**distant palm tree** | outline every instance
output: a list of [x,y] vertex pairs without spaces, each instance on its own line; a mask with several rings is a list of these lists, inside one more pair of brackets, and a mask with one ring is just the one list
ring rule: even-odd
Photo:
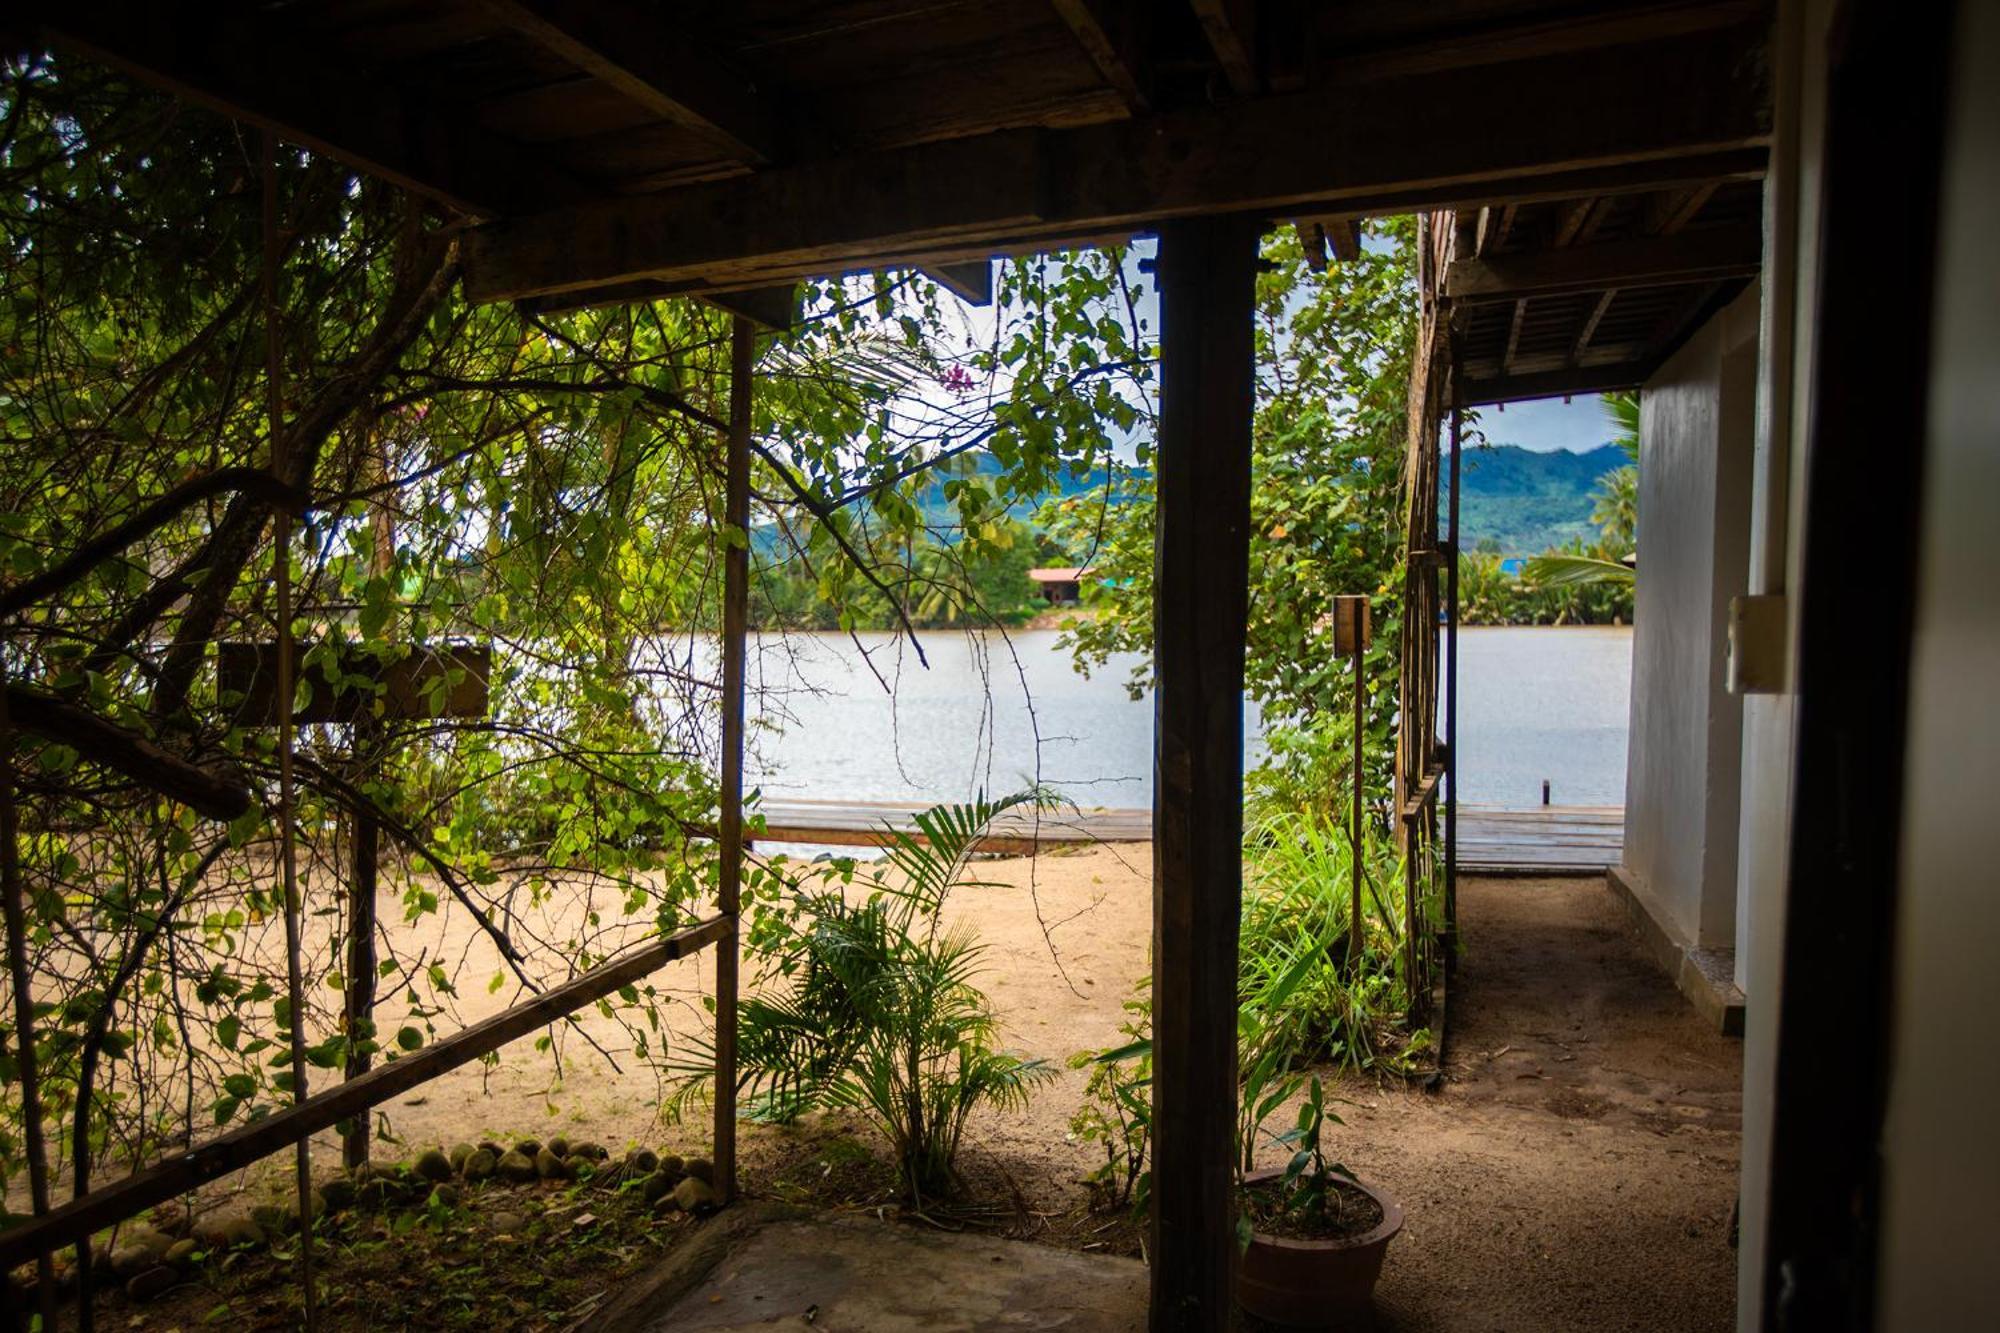
[[1639,399],[1636,391],[1603,394],[1602,400],[1613,434],[1610,442],[1622,449],[1631,461],[1602,475],[1597,485],[1591,516],[1603,537],[1592,553],[1550,551],[1528,560],[1523,570],[1528,583],[1544,587],[1563,587],[1636,584],[1636,568],[1633,562],[1638,516]]

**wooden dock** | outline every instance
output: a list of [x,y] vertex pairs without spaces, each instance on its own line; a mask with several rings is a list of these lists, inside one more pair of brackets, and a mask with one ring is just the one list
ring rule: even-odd
[[[1459,812],[1459,866],[1463,873],[1493,875],[1600,875],[1620,859],[1624,816],[1621,807],[1545,807],[1507,808],[1466,805]],[[756,841],[848,846],[877,846],[886,841],[885,828],[914,831],[914,815],[923,807],[914,803],[765,799],[755,810],[766,822]],[[1047,812],[1013,811],[999,818],[981,851],[1025,856],[1038,850],[1100,842],[1119,843],[1149,842],[1152,835],[1151,810],[1098,808]]]

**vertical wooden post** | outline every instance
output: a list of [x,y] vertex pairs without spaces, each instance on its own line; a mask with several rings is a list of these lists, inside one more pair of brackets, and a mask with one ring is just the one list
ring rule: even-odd
[[1230,1318],[1234,1256],[1232,1149],[1237,1091],[1237,953],[1241,904],[1243,713],[1254,385],[1253,312],[1260,226],[1253,218],[1202,216],[1162,226],[1157,269],[1162,303],[1162,384],[1156,501],[1153,1019],[1155,1036],[1150,1328],[1154,1330],[1222,1330]]
[[1366,722],[1366,695],[1365,654],[1370,638],[1368,598],[1364,595],[1344,595],[1335,597],[1335,648],[1349,657],[1354,679],[1350,788],[1350,922],[1346,967],[1350,974],[1359,969],[1365,945],[1363,909],[1364,817],[1364,761]]
[[[345,1059],[344,1078],[351,1080],[368,1071],[372,1063],[371,1055],[355,1048],[371,1025],[375,998],[377,957],[375,947],[376,911],[379,875],[379,827],[372,812],[356,811],[353,818],[348,934],[345,964],[344,1028],[351,1043]],[[366,1163],[369,1157],[370,1129],[368,1113],[364,1112],[355,1120],[343,1143],[343,1162],[351,1169]],[[357,758],[362,759],[361,770],[367,771],[369,757],[380,757],[372,718],[363,718],[355,727]]]
[[724,522],[723,663],[722,734],[719,834],[720,870],[718,908],[729,924],[717,946],[716,997],[714,1162],[718,1194],[727,1203],[736,1192],[736,1064],[740,897],[743,851],[743,784],[747,615],[749,568],[749,457],[755,341],[755,326],[741,314],[732,318],[730,399]]
[[[302,904],[297,875],[295,789],[293,753],[295,736],[293,612],[289,554],[292,515],[280,508],[273,519],[273,583],[276,624],[276,691],[278,726],[280,860],[286,930],[288,1034],[293,1105],[303,1104],[309,1095],[305,1038],[305,990],[303,977]],[[278,325],[279,225],[276,176],[277,138],[268,128],[262,134],[262,257],[261,282],[264,319],[267,423],[273,475],[286,476],[281,357]],[[317,1301],[312,1265],[313,1230],[310,1140],[306,1135],[295,1143],[294,1170],[300,1229],[297,1261],[306,1330],[318,1328]]]
[[1460,550],[1461,453],[1463,414],[1459,401],[1460,370],[1457,340],[1454,336],[1450,370],[1452,399],[1449,468],[1447,599],[1445,691],[1445,871],[1444,902],[1445,965],[1449,967],[1456,950],[1457,809],[1458,740],[1457,721],[1459,700],[1458,657]]
[[[34,1036],[34,1007],[27,951],[25,887],[20,876],[17,813],[14,779],[14,733],[5,697],[6,667],[0,659],[0,908],[4,908],[8,971],[14,1002],[13,1018],[17,1043],[16,1059],[22,1097],[23,1145],[27,1160],[31,1210],[37,1218],[47,1214],[50,1207],[48,1173]],[[52,1254],[45,1249],[37,1254],[37,1297],[43,1333],[55,1333],[57,1288]],[[24,1311],[19,1326],[28,1324]]]

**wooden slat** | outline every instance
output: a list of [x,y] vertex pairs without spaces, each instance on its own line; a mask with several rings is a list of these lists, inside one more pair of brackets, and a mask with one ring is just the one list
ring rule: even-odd
[[42,1253],[87,1237],[100,1229],[256,1161],[371,1108],[591,1004],[676,959],[689,955],[722,938],[730,922],[718,917],[635,950],[405,1057],[379,1066],[339,1086],[146,1167],[120,1180],[55,1208],[46,1215],[0,1233],[0,1273]]
[[1652,373],[1655,364],[1649,360],[1484,378],[1467,378],[1462,385],[1463,398],[1457,405],[1470,406],[1639,388]]
[[750,482],[756,330],[752,322],[739,315],[732,320],[728,432],[724,443],[726,480],[723,520],[717,531],[723,540],[722,687],[722,749],[720,779],[718,910],[727,925],[717,945],[715,1009],[714,1148],[715,1183],[723,1203],[736,1195],[736,1121],[740,906],[745,846],[743,808],[750,530]]
[[472,215],[541,210],[581,201],[592,192],[537,153],[485,131],[470,118],[445,116],[402,89],[371,81],[350,68],[312,58],[315,46],[293,36],[273,19],[250,16],[234,7],[116,0],[62,6],[39,0],[9,17],[32,25],[58,44],[80,51],[181,97],[275,132],[285,139]]
[[1455,260],[1445,275],[1444,294],[1455,300],[1516,300],[1528,297],[1599,291],[1607,287],[1637,287],[1703,284],[1755,276],[1762,263],[1762,227],[1755,224],[1662,237],[1648,237],[1570,248]]
[[1074,237],[1145,229],[1174,216],[1230,210],[1282,216],[1343,212],[1344,201],[1365,199],[1369,210],[1392,211],[1438,194],[1508,198],[1550,173],[1601,170],[1626,183],[1651,172],[1674,176],[1673,158],[1762,147],[1769,123],[1764,90],[1739,72],[1761,43],[1761,33],[1729,32],[1661,44],[1309,92],[1071,130],[1019,131],[772,169],[736,179],[476,228],[468,238],[466,288],[474,300],[510,299],[644,278],[735,284],[994,253],[1003,242],[1057,244]]
[[1150,70],[1143,53],[1143,28],[1149,0],[1051,0],[1052,7],[1070,28],[1078,42],[1105,79],[1118,92],[1130,112],[1141,115],[1150,108]]
[[762,163],[779,155],[764,104],[744,77],[731,71],[720,55],[687,32],[684,24],[669,22],[655,7],[622,0],[475,0],[499,20],[659,116],[696,132],[728,155],[749,163]]
[[1189,0],[1206,39],[1231,88],[1238,96],[1253,97],[1260,91],[1262,83],[1256,59],[1257,44],[1255,27],[1257,12],[1251,0]]

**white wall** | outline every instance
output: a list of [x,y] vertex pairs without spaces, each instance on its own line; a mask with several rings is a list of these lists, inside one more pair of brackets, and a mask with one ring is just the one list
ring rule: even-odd
[[1646,906],[1680,943],[1704,948],[1729,948],[1735,935],[1742,709],[1725,685],[1728,602],[1748,586],[1760,294],[1755,284],[1701,328],[1645,385],[1641,399],[1638,562],[1623,864]]
[[2000,186],[2000,5],[1963,3],[1960,16],[1943,182],[1930,432],[1924,459],[1923,529],[1913,651],[1895,974],[1896,1024],[1883,1152],[1884,1200],[1878,1328],[1895,1329],[2000,1329],[2000,1278],[1993,1263],[2000,1243],[2000,1150],[1993,1136],[2000,1093],[2000,1047],[1987,1028],[2000,1002],[2000,823],[2000,704],[2000,452],[2000,267],[1991,236]]
[[[1807,413],[1793,402],[1812,382],[1816,296],[1812,276],[1817,268],[1827,40],[1834,0],[1780,0],[1774,45],[1774,134],[1766,186],[1763,336],[1761,340],[1753,495],[1750,592],[1790,595],[1802,561],[1803,480],[1807,458]],[[1748,696],[1744,704],[1738,856],[1739,882],[1737,984],[1746,996],[1743,1068],[1738,1325],[1746,1333],[1761,1329],[1761,1314],[1785,908],[1796,695],[1786,692]],[[1787,662],[1796,649],[1797,600],[1788,598]]]

